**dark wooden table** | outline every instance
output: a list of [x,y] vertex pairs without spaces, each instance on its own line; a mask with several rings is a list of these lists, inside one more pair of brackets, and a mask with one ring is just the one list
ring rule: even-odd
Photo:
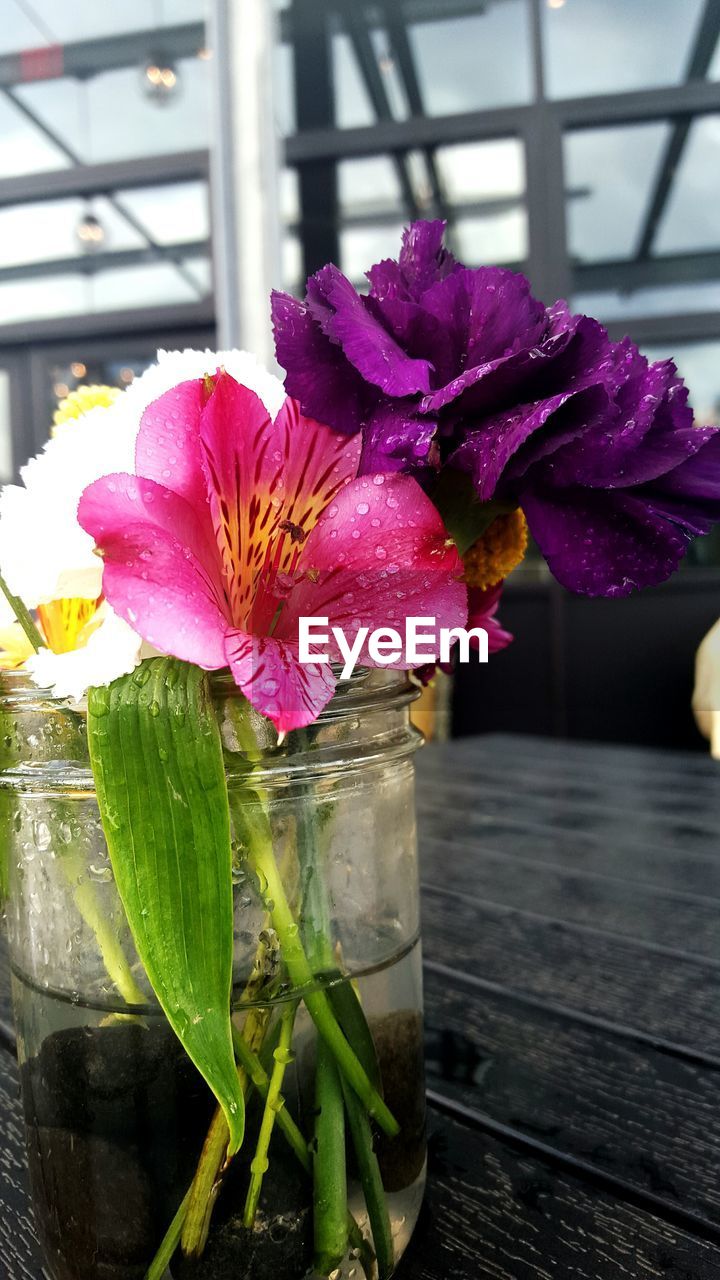
[[[565,1280],[716,1280],[720,1275],[720,767],[704,757],[495,735],[425,750],[419,761],[418,805],[422,849],[430,1134],[430,1187],[421,1225],[400,1271],[405,1280]],[[42,1273],[26,1191],[22,1131],[5,976],[0,986],[0,1276],[9,1280],[36,1280]]]

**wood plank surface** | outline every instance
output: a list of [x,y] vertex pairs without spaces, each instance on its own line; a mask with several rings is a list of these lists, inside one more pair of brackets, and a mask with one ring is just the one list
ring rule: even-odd
[[[429,1194],[422,1221],[399,1274],[402,1280],[612,1280],[715,1280],[720,1273],[720,864],[720,768],[702,756],[493,735],[425,750],[418,763],[431,1149]],[[41,1273],[24,1184],[24,1156],[8,997],[7,967],[0,949],[0,1280],[39,1280]]]

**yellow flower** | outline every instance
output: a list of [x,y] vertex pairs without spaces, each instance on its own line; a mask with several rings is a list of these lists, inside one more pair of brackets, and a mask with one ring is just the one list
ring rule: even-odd
[[[57,600],[38,606],[36,610],[38,623],[48,649],[55,654],[64,654],[86,646],[90,637],[102,621],[102,615],[98,613],[102,600],[92,600],[67,598]],[[0,669],[16,670],[24,666],[26,662],[35,652],[20,623],[13,623],[5,627],[0,627]]]
[[469,586],[485,590],[502,580],[522,561],[527,547],[528,533],[525,518],[521,510],[517,509],[509,513],[497,516],[483,534],[464,555],[465,580]]
[[16,670],[24,666],[26,660],[32,656],[34,650],[20,623],[13,623],[5,627],[0,628],[0,670]]
[[102,600],[93,600],[78,598],[65,598],[37,606],[38,620],[48,646],[54,654],[66,653],[85,646],[93,631],[99,624],[97,612]]
[[96,407],[110,407],[122,393],[120,389],[104,385],[81,385],[74,390],[64,399],[60,402],[53,416],[54,426],[50,434],[55,435],[57,427],[76,419]]

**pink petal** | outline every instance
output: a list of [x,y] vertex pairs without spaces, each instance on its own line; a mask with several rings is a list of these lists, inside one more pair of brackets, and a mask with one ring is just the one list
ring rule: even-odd
[[78,522],[94,539],[104,558],[103,591],[110,604],[148,643],[172,655],[211,670],[225,665],[224,637],[227,627],[221,581],[214,549],[207,544],[205,531],[192,507],[182,497],[150,480],[121,473],[100,478],[83,492],[78,509]]
[[329,664],[299,664],[297,646],[274,638],[254,636],[237,629],[230,629],[227,634],[225,650],[226,660],[239,687],[255,708],[274,722],[280,734],[312,724],[331,698],[337,683]]
[[361,439],[348,439],[301,415],[295,401],[287,400],[273,423],[259,398],[228,375],[220,374],[201,419],[200,433],[214,525],[225,568],[234,621],[248,626],[252,609],[252,630],[261,631],[268,626],[276,608],[271,603],[269,618],[255,598],[258,588],[269,581],[268,568],[281,573],[290,571],[297,560],[300,545],[334,494],[357,470]]
[[[467,591],[462,579],[463,565],[436,508],[414,479],[401,474],[364,476],[346,485],[323,515],[304,546],[297,569],[298,578],[279,617],[277,635],[291,641],[297,640],[298,617],[328,617],[331,625],[340,625],[350,640],[361,626],[394,628],[404,635],[405,621],[410,616],[435,618],[437,628],[463,626],[467,618]],[[411,665],[403,659],[390,665],[401,669]],[[359,661],[372,665],[365,647]],[[334,657],[340,658],[339,650],[331,650]]]
[[200,416],[209,396],[202,379],[194,379],[175,386],[150,404],[143,414],[136,443],[135,462],[137,474],[153,480],[183,497],[198,508],[205,503],[207,498],[199,436]]
[[[508,646],[513,640],[513,635],[504,629],[496,616],[503,585],[501,582],[485,590],[474,588],[468,589],[468,629],[482,627],[488,632],[488,653],[494,653]],[[473,639],[470,643],[477,647],[476,643]]]

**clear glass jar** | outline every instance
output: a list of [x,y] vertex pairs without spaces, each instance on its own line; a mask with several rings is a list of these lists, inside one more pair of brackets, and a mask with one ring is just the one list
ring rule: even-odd
[[[215,1109],[210,1093],[161,1014],[138,959],[114,883],[87,758],[84,714],[35,689],[20,675],[3,674],[0,713],[0,886],[7,882],[6,910],[32,1191],[37,1225],[53,1280],[141,1280],[192,1180]],[[400,1125],[399,1138],[374,1135],[396,1263],[407,1245],[419,1212],[425,1177],[422,1005],[413,756],[419,737],[408,722],[412,688],[392,673],[361,673],[339,691],[316,725],[277,744],[268,722],[250,717],[258,755],[250,768],[236,688],[224,674],[212,679],[225,754],[233,827],[235,899],[234,1024],[269,1070],[284,1014],[293,1009],[292,1044],[282,1086],[285,1107],[306,1140],[312,1165],[317,1037],[313,1023],[289,976],[267,882],[251,858],[253,833],[264,822],[271,833],[275,865],[313,968],[315,986],[335,1002],[354,991],[371,1032],[385,1100]],[[176,1251],[171,1266],[172,1277],[295,1280],[313,1274],[313,1181],[275,1124],[253,1227],[242,1223],[264,1103],[248,1083],[246,1136],[241,1151],[221,1177],[206,1246],[197,1259]],[[348,1208],[366,1239],[371,1233],[358,1163],[348,1137],[346,1168]],[[325,1268],[335,1280],[374,1272],[352,1227],[346,1255]]]

